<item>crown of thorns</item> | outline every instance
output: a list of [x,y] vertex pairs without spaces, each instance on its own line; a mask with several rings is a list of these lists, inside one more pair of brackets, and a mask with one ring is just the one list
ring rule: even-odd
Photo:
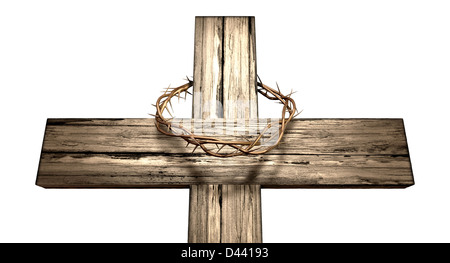
[[[155,124],[158,131],[168,136],[180,137],[187,142],[186,148],[191,144],[195,146],[192,153],[199,147],[207,154],[218,157],[231,157],[241,155],[257,155],[266,153],[276,147],[280,142],[286,129],[288,123],[296,116],[301,113],[297,111],[295,101],[291,98],[292,92],[287,95],[282,94],[277,83],[277,91],[262,83],[258,76],[257,87],[257,92],[263,96],[270,100],[277,100],[283,105],[282,110],[281,117],[278,121],[278,132],[268,137],[274,142],[269,146],[261,144],[261,140],[274,123],[269,123],[251,140],[245,137],[241,136],[242,140],[232,140],[196,134],[191,130],[176,122],[173,122],[174,118],[168,108],[169,105],[172,109],[171,99],[175,97],[186,99],[187,94],[192,95],[188,90],[193,86],[194,82],[188,78],[185,79],[189,82],[178,87],[173,88],[169,87],[165,89],[163,94],[159,97],[154,105],[156,108],[156,114],[152,114],[155,118]],[[162,115],[166,110],[172,118],[166,118]]]

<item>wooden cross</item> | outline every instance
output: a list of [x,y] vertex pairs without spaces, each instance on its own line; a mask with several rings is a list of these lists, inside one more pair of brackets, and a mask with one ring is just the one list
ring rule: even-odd
[[[219,158],[207,155],[199,151],[192,153],[192,148],[186,146],[183,140],[163,135],[156,130],[153,119],[48,119],[45,134],[36,184],[46,188],[190,188],[189,228],[188,242],[262,242],[261,197],[261,188],[404,188],[414,184],[404,128],[403,119],[296,119],[290,123],[281,143],[277,148],[264,155]],[[221,118],[257,118],[255,24],[254,17],[196,17],[195,34],[194,85],[193,117],[198,119]],[[239,108],[234,104],[238,100],[249,103],[243,108]]]

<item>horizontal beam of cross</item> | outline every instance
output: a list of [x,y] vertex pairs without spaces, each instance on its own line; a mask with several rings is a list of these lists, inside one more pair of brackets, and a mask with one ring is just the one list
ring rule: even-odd
[[46,188],[170,188],[187,187],[194,184],[257,184],[263,187],[284,188],[380,188],[393,187],[404,188],[414,184],[406,138],[402,119],[299,119],[292,121],[279,146],[267,154],[254,156],[242,156],[231,158],[220,158],[208,156],[198,150],[192,154],[193,146],[187,146],[184,140],[163,135],[156,130],[153,119],[48,119],[45,134],[36,184]]

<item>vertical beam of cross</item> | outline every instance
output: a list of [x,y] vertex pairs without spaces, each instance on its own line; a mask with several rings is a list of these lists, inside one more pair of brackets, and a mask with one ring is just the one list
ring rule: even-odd
[[[254,17],[196,17],[195,30],[194,83],[193,118],[207,119],[212,118],[241,119],[258,118],[256,83],[256,71],[255,22]],[[206,242],[211,243],[255,243],[262,242],[261,203],[261,185],[204,185],[200,184],[190,186],[189,228],[188,241],[194,243]]]

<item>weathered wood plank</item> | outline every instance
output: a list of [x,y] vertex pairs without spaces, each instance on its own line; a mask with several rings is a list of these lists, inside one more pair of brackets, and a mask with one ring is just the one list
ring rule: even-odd
[[224,118],[231,119],[244,119],[257,118],[258,114],[256,84],[256,73],[255,24],[254,17],[224,17],[223,69],[223,98]]
[[223,35],[223,29],[224,17],[196,17],[195,22],[194,69],[194,80],[193,117],[202,119],[223,117],[223,109],[222,105],[223,95],[223,46],[224,42]]
[[344,154],[318,155],[281,155],[243,156],[224,159],[198,154],[193,155],[128,153],[47,153],[42,154],[38,175],[37,184],[44,187],[70,188],[135,187],[187,187],[193,184],[259,184],[265,187],[283,188],[288,187],[311,188],[330,187],[334,188],[345,187],[406,187],[413,184],[409,155],[348,155]]
[[299,119],[292,122],[280,145],[267,154],[259,156],[242,156],[230,158],[219,158],[208,156],[198,151],[192,155],[192,147],[186,148],[183,140],[158,134],[150,119],[107,120],[65,119],[49,119],[47,124],[37,180],[37,184],[44,187],[72,188],[133,187],[187,187],[191,184],[260,184],[265,187],[407,187],[414,183],[402,119]]
[[243,185],[238,185],[224,184],[222,187],[222,206],[221,243],[262,243],[262,226],[261,195],[261,185],[251,185],[247,184]]
[[[407,155],[408,151],[402,119],[296,119],[290,123],[281,143],[278,147],[272,150],[269,154],[290,154],[294,155],[317,154],[368,155],[376,154],[393,155]],[[79,153],[90,152],[123,153],[180,154],[190,154],[194,147],[187,147],[184,140],[163,135],[156,130],[153,119],[127,119],[123,120],[105,119],[100,120],[92,119],[48,119],[46,128],[42,152],[64,152]]]
[[221,243],[221,229],[222,207],[222,185],[215,184],[211,185],[210,184],[206,185],[191,185],[190,190],[190,202],[188,238],[190,243]]
[[[228,120],[257,118],[256,71],[256,55],[254,47],[254,17],[196,17],[196,31],[195,48],[193,118],[204,119],[218,118],[223,117]],[[191,199],[204,200],[200,202],[190,202],[189,235],[189,242],[262,242],[261,214],[260,205],[261,194],[259,185],[208,185],[204,186],[192,186],[190,190]]]

